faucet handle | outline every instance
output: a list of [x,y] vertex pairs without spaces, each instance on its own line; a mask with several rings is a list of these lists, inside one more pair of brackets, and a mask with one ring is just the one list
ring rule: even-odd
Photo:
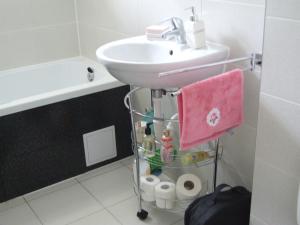
[[171,23],[174,29],[181,28],[179,27],[183,26],[183,22],[181,18],[177,17],[171,17],[164,19],[160,22],[158,23],[161,24],[168,22]]

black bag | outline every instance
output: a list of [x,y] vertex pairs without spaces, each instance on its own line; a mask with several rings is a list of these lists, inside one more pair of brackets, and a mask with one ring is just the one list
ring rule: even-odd
[[[231,187],[225,184],[220,184],[216,189],[214,193],[201,197],[195,200],[187,209],[185,213],[184,222],[185,225],[249,225],[250,217],[251,194],[248,190],[243,187]],[[225,191],[221,191],[228,187],[231,189]]]

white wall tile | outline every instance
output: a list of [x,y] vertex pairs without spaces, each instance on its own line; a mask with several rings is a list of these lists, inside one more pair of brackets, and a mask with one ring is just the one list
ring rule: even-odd
[[220,1],[203,0],[203,18],[205,19],[206,27],[206,33],[209,40],[228,45],[231,50],[231,57],[243,56],[255,52],[262,52],[264,21],[264,16],[265,10],[264,6],[236,4]]
[[157,0],[140,0],[139,19],[138,24],[139,22],[139,33],[144,34],[146,27],[150,25],[156,24],[163,20],[167,18],[176,16],[181,18],[187,20],[190,13],[189,11],[185,11],[185,9],[191,6],[195,6],[197,14],[201,14],[201,0],[184,0],[186,1],[178,0],[163,0],[165,1]]
[[[230,47],[231,53],[231,58],[246,56],[256,52],[262,52],[264,20],[264,6],[229,3],[225,1],[219,1],[203,0],[203,18],[205,18],[207,39],[211,41],[224,44]],[[249,71],[245,73],[245,121],[253,127],[256,127],[257,121],[257,116],[259,101],[260,79],[260,72],[251,72]],[[248,67],[250,64],[241,64],[241,67]]]
[[3,70],[11,68],[34,64],[64,58],[78,56],[78,48],[76,27],[75,23],[59,26],[54,26],[36,29],[14,31],[0,34],[0,70]]
[[264,61],[262,83],[262,91],[272,95],[277,96],[300,103],[300,93],[299,89],[300,77],[300,66],[299,62],[300,42],[300,22],[289,20],[273,18],[267,18],[266,27]]
[[83,55],[88,57],[94,60],[96,60],[96,52],[97,48],[106,43],[116,40],[128,37],[127,35],[110,30],[95,27],[80,23],[79,26],[80,37],[81,43],[81,50]]
[[274,225],[296,225],[296,206],[297,198],[298,182],[295,178],[288,175],[265,163],[264,161],[258,158],[256,159],[255,168],[254,185],[252,203],[252,214],[265,221],[266,223]]
[[[256,129],[246,124],[239,128],[234,130],[234,135],[225,135],[222,139],[224,147],[223,159],[221,162],[222,174],[220,178],[222,183],[230,183],[233,185],[242,185],[246,187],[250,190],[252,189],[252,185],[254,162],[255,151],[256,135]],[[231,177],[235,177],[236,179],[231,180]]]
[[2,0],[0,3],[0,33],[14,30],[31,28],[36,27],[53,25],[57,24],[75,22],[74,0],[21,0]]
[[[264,1],[222,0],[203,0],[203,4],[202,15],[205,21],[207,39],[214,42],[222,43],[230,47],[231,51],[231,58],[240,57],[248,55],[255,52],[262,53],[264,25],[264,18],[265,10]],[[259,102],[260,80],[261,73],[258,71],[253,72],[247,71],[245,74],[245,125],[238,129],[237,128],[234,136],[226,136],[223,138],[224,142],[224,160],[221,164],[220,175],[220,182],[226,182],[235,185],[243,185],[250,189],[252,188],[252,184],[254,161],[254,157],[256,142],[256,129],[257,123]],[[240,65],[234,65],[228,66],[228,70],[237,66],[244,68],[250,65],[241,63]]]
[[259,125],[258,129],[257,146],[256,156],[289,174],[300,178],[300,125],[300,105],[292,104],[273,97],[262,94],[261,96]]
[[214,1],[218,1],[230,3],[237,3],[251,5],[260,5],[264,6],[265,4],[265,0],[212,0]]
[[266,0],[268,1],[267,10],[267,15],[270,16],[287,18],[296,19],[300,19],[300,13],[299,15],[300,7],[300,1],[298,0],[283,0],[285,1],[279,0]]
[[73,57],[79,54],[77,33],[76,28],[75,11],[74,0],[0,0],[0,70],[2,70],[54,60],[69,57]]
[[77,0],[78,10],[78,14],[80,23],[86,24],[93,27],[109,29],[117,32],[126,34],[133,35],[137,33],[138,9],[138,0],[101,0],[103,1],[95,0]]

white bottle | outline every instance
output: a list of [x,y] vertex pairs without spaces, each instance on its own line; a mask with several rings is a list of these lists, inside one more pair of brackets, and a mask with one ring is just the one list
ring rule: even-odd
[[190,17],[189,21],[185,22],[185,28],[187,43],[188,46],[192,48],[197,49],[202,48],[206,46],[205,29],[205,25],[203,20],[198,19],[197,15],[195,13],[195,9],[194,7],[190,7],[192,14]]

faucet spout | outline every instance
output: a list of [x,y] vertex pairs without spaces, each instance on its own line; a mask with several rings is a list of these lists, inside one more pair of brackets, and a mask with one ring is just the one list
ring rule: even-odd
[[167,39],[171,37],[175,37],[177,40],[179,44],[186,44],[186,35],[183,22],[182,19],[181,19],[177,17],[173,17],[169,19],[168,19],[162,22],[166,22],[170,21],[172,25],[172,28],[164,33],[162,34],[162,38],[165,39]]

